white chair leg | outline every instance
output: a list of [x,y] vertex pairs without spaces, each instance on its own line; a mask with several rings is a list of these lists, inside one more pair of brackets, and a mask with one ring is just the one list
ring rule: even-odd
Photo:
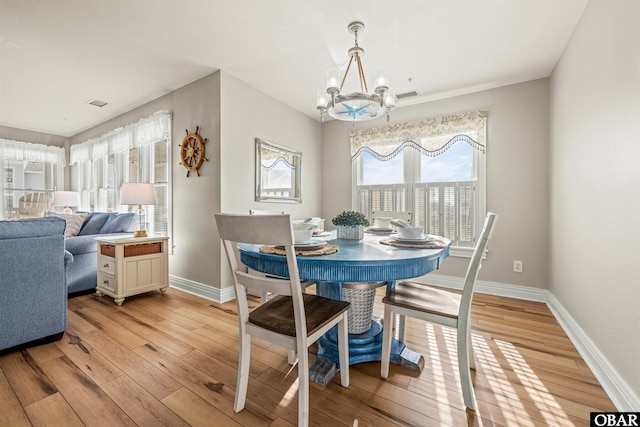
[[288,364],[292,366],[297,362],[297,354],[295,350],[288,350]]
[[464,403],[466,407],[472,410],[475,410],[475,403],[473,387],[470,371],[469,360],[469,353],[468,344],[469,340],[465,328],[458,328],[457,333],[457,342],[458,362],[459,372]]
[[474,351],[472,341],[472,335],[469,329],[467,332],[467,344],[469,363],[470,369],[471,369],[475,370],[476,368]]
[[241,332],[240,341],[237,382],[236,383],[236,390],[234,406],[234,410],[236,413],[244,409],[248,384],[250,364],[251,342],[251,335],[243,334]]
[[309,371],[308,352],[299,352],[298,369],[298,379],[299,383],[298,396],[299,403],[298,414],[298,427],[308,427],[309,421]]
[[399,314],[398,330],[398,334],[397,339],[400,341],[404,341],[405,325],[405,316],[401,314]]
[[381,359],[381,378],[388,378],[389,369],[391,345],[392,333],[393,325],[395,318],[395,313],[391,313],[391,306],[386,303],[384,307],[383,328],[382,350]]
[[348,321],[347,312],[344,312],[343,319],[338,325],[338,333],[339,355],[340,365],[341,385],[344,387],[348,387],[350,382],[349,375],[349,355],[348,332]]

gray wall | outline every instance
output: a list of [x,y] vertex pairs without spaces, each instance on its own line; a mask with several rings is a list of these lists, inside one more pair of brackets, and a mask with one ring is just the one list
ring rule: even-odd
[[[167,110],[173,113],[172,144],[172,207],[174,252],[169,261],[169,271],[171,275],[214,287],[219,287],[220,267],[220,250],[219,241],[213,222],[213,213],[220,211],[220,73],[215,73],[181,88],[125,114],[72,137],[70,142],[78,143],[104,134],[118,127],[123,126],[149,116],[158,110]],[[206,144],[206,157],[210,160],[202,165],[199,176],[193,173],[187,178],[185,169],[179,165],[179,146],[186,134],[186,129],[193,133],[196,129],[196,125],[200,127],[200,135],[209,140]]]
[[590,1],[551,77],[551,150],[550,211],[551,239],[549,248],[550,276],[550,290],[639,397],[640,390],[640,1],[599,2]]
[[[249,209],[283,211],[292,215],[294,219],[320,215],[322,159],[321,154],[321,136],[320,123],[293,109],[226,73],[222,72],[221,116],[222,120],[221,175],[221,210],[230,213],[248,213]],[[302,203],[255,202],[255,142],[256,137],[302,152]],[[224,258],[223,267],[222,287],[230,287],[232,282]]]
[[[487,209],[500,215],[488,257],[479,275],[480,279],[494,282],[546,288],[548,281],[547,249],[548,245],[548,112],[549,92],[548,78],[529,82],[397,109],[392,112],[392,123],[478,110],[488,110],[487,151]],[[328,220],[341,211],[351,208],[351,166],[348,134],[353,124],[334,120],[324,124],[322,129],[323,181],[322,206],[324,216]],[[468,258],[449,257],[437,274],[464,277],[468,263]],[[512,273],[513,259],[523,260],[524,273]],[[358,128],[384,126],[384,120],[356,124]]]

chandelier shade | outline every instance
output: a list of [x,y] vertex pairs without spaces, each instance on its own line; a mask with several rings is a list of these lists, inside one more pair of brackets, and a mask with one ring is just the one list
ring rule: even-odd
[[[369,93],[362,65],[362,58],[365,50],[358,45],[358,34],[364,30],[364,23],[355,20],[348,25],[348,29],[355,37],[355,46],[349,49],[348,53],[350,57],[349,62],[342,78],[338,69],[331,69],[327,71],[326,90],[318,92],[316,105],[321,114],[321,119],[327,114],[332,117],[339,120],[356,122],[374,119],[385,114],[389,121],[389,113],[395,106],[395,96],[389,89],[388,68],[379,68],[375,70],[374,77],[375,88],[373,93]],[[358,78],[360,85],[360,91],[343,93],[344,84],[354,62],[358,73]]]

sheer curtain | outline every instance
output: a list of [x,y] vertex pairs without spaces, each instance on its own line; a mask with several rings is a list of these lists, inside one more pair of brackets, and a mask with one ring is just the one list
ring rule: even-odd
[[129,209],[119,204],[120,189],[123,182],[149,182],[155,184],[157,205],[148,207],[147,214],[152,232],[167,234],[168,228],[170,199],[169,178],[170,180],[169,145],[171,137],[171,114],[166,111],[159,111],[151,116],[87,141],[71,146],[70,151],[70,164],[72,168],[72,188],[81,193],[82,209],[98,211],[119,211]]
[[[0,184],[0,218],[14,218],[41,215],[43,211],[49,208],[52,193],[57,187],[62,188],[63,182],[63,168],[65,164],[65,148],[27,142],[4,139],[0,139],[0,176],[2,180]],[[32,201],[30,205],[39,207],[33,212],[29,214],[26,209],[21,210],[20,205],[27,196]],[[37,197],[37,201],[33,200]]]

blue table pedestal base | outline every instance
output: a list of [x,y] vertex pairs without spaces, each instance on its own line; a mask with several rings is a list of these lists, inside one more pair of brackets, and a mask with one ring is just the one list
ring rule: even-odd
[[[349,334],[349,365],[360,363],[381,360],[382,346],[382,325],[379,319],[373,318],[370,330],[362,334]],[[310,369],[310,378],[315,382],[321,385],[326,385],[331,379],[339,366],[339,354],[337,340],[337,329],[334,328],[317,341],[318,347],[317,360]],[[405,344],[392,337],[390,362],[421,372],[424,366],[424,360],[423,356],[409,349]]]

